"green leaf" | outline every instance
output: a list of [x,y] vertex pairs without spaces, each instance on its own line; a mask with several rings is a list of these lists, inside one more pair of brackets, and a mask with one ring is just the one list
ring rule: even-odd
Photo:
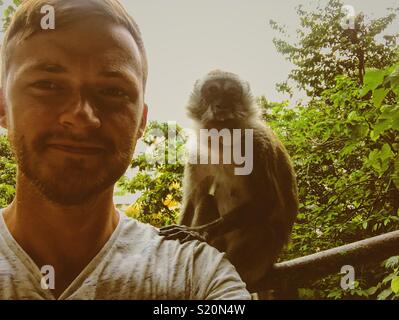
[[380,107],[382,103],[382,102],[390,90],[388,89],[383,88],[379,88],[375,90],[373,90],[373,96],[372,100],[374,104],[376,107]]
[[390,147],[386,142],[380,150],[376,149],[372,150],[369,154],[368,158],[367,163],[370,166],[380,175],[382,174],[388,169],[390,162],[394,155]]
[[395,185],[399,190],[399,155],[395,158],[394,163],[394,170],[392,174],[392,178]]
[[370,152],[368,158],[368,164],[379,173],[381,169],[381,166],[379,161],[379,150],[375,149]]
[[385,160],[387,159],[391,159],[394,155],[389,144],[385,143],[381,149],[381,159]]
[[370,137],[373,141],[377,141],[381,134],[387,130],[391,129],[392,127],[392,120],[390,119],[379,119],[374,126],[373,129],[370,133]]
[[399,132],[399,105],[392,106],[390,105],[385,105],[381,107],[381,114],[378,118],[376,123],[373,128],[373,129],[370,133],[370,137],[375,141],[378,139],[381,134],[387,130],[391,129],[398,130]]
[[350,123],[356,123],[357,121],[361,121],[362,119],[358,114],[356,111],[351,111],[348,115],[347,121]]
[[379,119],[391,119],[391,120],[399,118],[399,105],[393,105],[395,106],[389,105],[385,105],[381,107],[380,112],[381,110],[381,116],[380,114]]
[[399,264],[399,256],[393,256],[389,258],[384,262],[384,264],[386,268],[390,268],[392,269],[398,266]]
[[387,288],[389,289],[386,289],[379,294],[377,298],[379,300],[384,300],[389,297],[392,293],[392,289],[391,288]]
[[381,85],[383,81],[386,74],[386,70],[372,69],[367,69],[364,78],[364,85],[362,89],[361,88],[360,96],[362,97],[366,95],[370,90],[374,90],[380,85]]
[[385,82],[389,82],[391,86],[391,87],[396,88],[394,87],[399,87],[399,66],[393,66],[393,68],[397,70],[395,70],[386,77]]
[[368,125],[364,123],[359,123],[361,124],[357,124],[353,129],[353,137],[357,139],[361,139],[365,137],[369,134],[369,129]]
[[391,284],[391,288],[394,293],[397,294],[399,293],[399,276],[396,276],[393,280],[392,278]]
[[346,145],[341,149],[340,154],[340,156],[343,157],[347,155],[352,153],[352,151],[356,149],[357,145],[357,143],[351,143]]
[[383,284],[386,283],[390,282],[397,276],[393,273],[390,274],[386,277],[384,278],[382,282]]
[[378,288],[379,287],[375,286],[373,287],[372,287],[367,290],[367,294],[370,295],[374,295],[378,289]]

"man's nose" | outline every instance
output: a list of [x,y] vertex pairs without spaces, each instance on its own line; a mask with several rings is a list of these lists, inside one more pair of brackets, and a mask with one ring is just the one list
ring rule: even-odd
[[78,129],[96,128],[100,127],[101,123],[100,120],[96,114],[96,109],[93,104],[88,98],[78,97],[69,104],[61,115],[59,119],[61,125],[66,127]]

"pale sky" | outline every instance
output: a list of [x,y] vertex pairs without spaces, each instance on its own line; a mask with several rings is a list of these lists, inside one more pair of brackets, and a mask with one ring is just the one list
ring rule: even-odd
[[[188,0],[124,0],[128,10],[140,26],[149,59],[149,76],[146,99],[150,107],[150,119],[164,121],[175,120],[184,126],[190,126],[191,122],[186,117],[184,108],[195,81],[212,69],[219,68],[238,73],[250,83],[255,96],[264,95],[270,100],[279,101],[286,98],[275,91],[275,83],[285,80],[291,68],[290,64],[275,49],[272,40],[276,34],[269,25],[270,18],[291,27],[293,34],[300,22],[294,8],[301,3],[307,6],[315,5],[318,1],[292,0],[271,1],[267,0],[204,0],[200,1]],[[348,0],[345,4],[351,4],[358,12],[362,11],[379,17],[385,14],[385,8],[399,6],[399,0]],[[399,20],[396,20],[394,28],[399,32]]]

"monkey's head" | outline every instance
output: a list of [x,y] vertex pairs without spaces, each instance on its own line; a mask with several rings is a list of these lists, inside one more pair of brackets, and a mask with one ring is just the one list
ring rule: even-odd
[[204,77],[196,81],[192,94],[191,94],[187,108],[189,117],[198,123],[201,127],[208,128],[222,127],[223,128],[234,128],[254,117],[258,117],[259,111],[255,103],[251,93],[249,83],[241,79],[236,74],[219,70],[215,70],[210,72]]

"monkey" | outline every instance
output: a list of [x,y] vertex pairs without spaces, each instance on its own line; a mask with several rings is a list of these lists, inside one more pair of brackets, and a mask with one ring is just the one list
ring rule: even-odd
[[[242,137],[248,128],[252,133],[252,171],[248,174],[236,175],[237,164],[233,163],[216,163],[193,163],[189,162],[185,165],[183,177],[183,197],[180,217],[177,225],[168,226],[160,229],[160,234],[168,239],[178,239],[182,242],[196,239],[204,241],[225,253],[251,292],[262,290],[262,284],[283,247],[288,241],[298,210],[298,194],[296,178],[292,162],[285,147],[272,130],[262,118],[260,107],[255,102],[248,82],[240,78],[237,74],[220,70],[213,70],[200,79],[196,81],[187,106],[188,115],[194,122],[197,141],[193,152],[197,155],[201,153],[200,147],[205,145],[205,150],[210,151],[208,141],[204,145],[199,139],[201,129],[229,130],[229,132],[239,129]],[[241,150],[245,140],[241,139],[240,144]],[[218,148],[225,142],[219,140]]]

